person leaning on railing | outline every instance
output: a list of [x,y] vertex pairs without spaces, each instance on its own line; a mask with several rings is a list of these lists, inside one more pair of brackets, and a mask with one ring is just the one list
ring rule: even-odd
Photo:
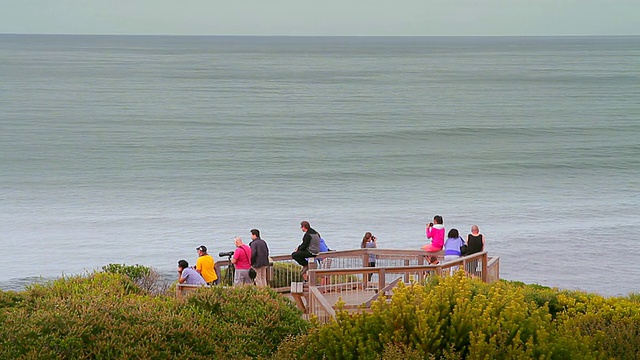
[[204,279],[195,269],[191,268],[186,260],[178,260],[178,269],[179,277],[178,281],[180,284],[199,285],[206,285],[206,281]]

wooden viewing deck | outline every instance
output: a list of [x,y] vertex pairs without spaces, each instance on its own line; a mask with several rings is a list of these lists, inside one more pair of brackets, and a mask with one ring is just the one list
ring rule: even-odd
[[[293,299],[301,310],[307,315],[316,315],[320,321],[326,321],[335,316],[336,303],[342,299],[344,309],[356,311],[367,311],[371,304],[381,296],[389,298],[393,295],[393,288],[401,282],[406,284],[425,280],[428,276],[439,275],[448,276],[459,268],[463,268],[467,274],[488,283],[499,280],[499,257],[489,257],[486,251],[462,257],[454,261],[443,263],[443,252],[435,253],[441,263],[429,266],[427,258],[435,254],[419,250],[363,249],[342,251],[332,251],[319,254],[314,261],[309,262],[308,282],[303,282],[300,266],[287,255],[272,256],[273,264],[267,273],[269,286],[278,292]],[[227,271],[230,261],[224,260],[216,262],[216,269],[224,285],[230,285]],[[183,296],[186,291],[200,288],[200,286],[178,284],[176,288],[177,297]],[[368,267],[370,256],[375,256],[377,267]]]

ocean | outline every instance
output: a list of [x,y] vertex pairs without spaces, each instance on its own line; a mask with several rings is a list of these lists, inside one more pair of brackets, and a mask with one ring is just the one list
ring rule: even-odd
[[234,235],[249,240],[249,229],[258,228],[274,254],[289,254],[301,241],[300,221],[308,220],[333,249],[357,249],[366,230],[375,233],[380,248],[416,249],[425,244],[425,226],[436,214],[443,215],[446,229],[457,228],[465,236],[473,223],[481,228],[490,256],[500,257],[500,278],[614,296],[640,291],[640,37],[245,37],[0,35],[0,228],[1,290],[19,290],[34,282],[90,272],[110,263],[143,264],[173,278],[179,258],[195,263],[197,246],[205,244],[212,254],[233,249]]

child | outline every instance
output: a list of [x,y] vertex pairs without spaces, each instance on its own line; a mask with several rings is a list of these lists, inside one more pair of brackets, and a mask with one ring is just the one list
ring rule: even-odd
[[439,215],[435,215],[432,223],[427,224],[426,233],[427,239],[431,239],[431,244],[428,244],[422,247],[422,249],[428,252],[437,252],[443,249],[444,244],[445,228],[443,224],[443,218]]

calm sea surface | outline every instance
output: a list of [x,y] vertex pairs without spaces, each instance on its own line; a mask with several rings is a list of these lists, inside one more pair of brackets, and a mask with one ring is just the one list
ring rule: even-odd
[[378,235],[380,248],[417,248],[425,243],[424,226],[435,214],[443,215],[447,229],[458,228],[465,235],[472,224],[479,224],[491,256],[499,256],[502,278],[616,296],[640,291],[640,37],[528,38],[370,38],[50,36],[0,35],[0,258],[4,266],[0,276],[0,289],[20,289],[30,282],[90,271],[109,263],[143,264],[173,276],[179,258],[195,262],[197,245],[204,244],[215,254],[233,249],[233,236],[248,238],[250,228],[259,228],[274,254],[290,253],[300,241],[299,221],[308,220],[335,249],[357,248],[365,231]]

